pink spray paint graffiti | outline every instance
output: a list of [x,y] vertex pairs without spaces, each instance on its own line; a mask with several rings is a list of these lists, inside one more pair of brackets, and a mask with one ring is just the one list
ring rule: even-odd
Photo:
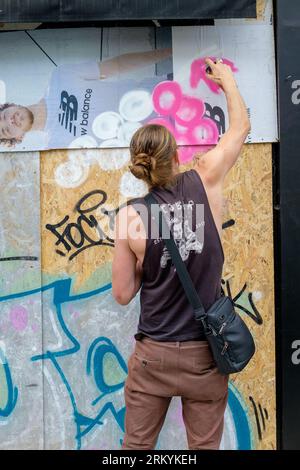
[[[154,88],[152,96],[153,106],[159,117],[153,119],[148,123],[155,123],[163,125],[169,129],[174,135],[179,146],[179,158],[181,163],[185,163],[191,160],[196,151],[201,150],[202,146],[209,146],[217,144],[219,137],[219,131],[215,122],[209,117],[205,115],[206,108],[204,103],[200,98],[184,94],[179,83],[175,81],[163,81]],[[213,93],[220,93],[220,87],[205,77],[205,65],[204,57],[193,61],[191,65],[190,74],[190,84],[191,88],[196,88],[202,79]],[[223,58],[223,62],[230,66],[234,72],[238,70],[231,61]]]
[[22,306],[16,306],[11,309],[10,314],[10,321],[15,330],[20,331],[18,332],[25,330],[27,326],[28,322],[28,314],[27,309],[26,309]]
[[[217,84],[210,80],[206,76],[206,64],[204,58],[200,58],[193,61],[191,65],[190,78],[190,84],[191,88],[196,88],[202,79],[209,88],[212,92],[217,94],[221,93],[221,88]],[[233,62],[225,58],[222,58],[223,63],[229,66],[233,72],[237,72],[239,70],[235,66]],[[215,57],[210,57],[211,60],[215,61],[218,59]]]

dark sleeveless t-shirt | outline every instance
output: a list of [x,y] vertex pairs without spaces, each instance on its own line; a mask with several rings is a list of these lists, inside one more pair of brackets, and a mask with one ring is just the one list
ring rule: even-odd
[[[188,270],[192,280],[206,310],[222,295],[221,288],[221,279],[224,260],[224,253],[219,235],[209,204],[206,192],[199,174],[196,170],[191,169],[179,174],[175,183],[171,188],[154,188],[151,192],[158,201],[161,207],[170,212],[170,226],[183,260]],[[193,310],[187,298],[179,279],[172,261],[163,241],[159,236],[151,240],[151,213],[145,209],[145,202],[143,198],[135,198],[128,201],[138,212],[142,219],[148,236],[146,240],[146,248],[143,263],[143,272],[140,296],[140,314],[137,333],[135,339],[140,340],[144,335],[158,341],[174,341],[201,340],[205,339],[203,330],[195,320]],[[191,215],[190,229],[184,230],[183,223],[186,217],[180,219],[179,213]],[[182,204],[184,204],[184,212],[181,212]]]

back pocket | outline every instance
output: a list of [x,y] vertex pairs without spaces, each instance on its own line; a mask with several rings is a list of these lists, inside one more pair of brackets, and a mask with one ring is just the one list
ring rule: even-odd
[[135,351],[134,356],[134,357],[138,366],[139,367],[146,370],[149,369],[161,369],[162,365],[162,361],[161,358],[155,358],[153,357],[149,358],[142,355],[136,352]]

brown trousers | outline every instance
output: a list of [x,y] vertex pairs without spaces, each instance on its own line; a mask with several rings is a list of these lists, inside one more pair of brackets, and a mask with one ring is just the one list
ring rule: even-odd
[[188,449],[219,449],[224,423],[224,416],[228,395],[228,376],[224,376],[219,373],[213,359],[208,341],[160,342],[145,337],[140,341],[136,341],[135,348],[128,361],[128,376],[125,383],[125,432],[122,449],[154,449],[161,429],[164,423],[170,402],[173,396],[181,396],[182,414],[186,430]]

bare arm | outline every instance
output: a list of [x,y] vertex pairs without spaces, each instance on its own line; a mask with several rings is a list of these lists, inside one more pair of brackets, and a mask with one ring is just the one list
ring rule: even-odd
[[154,64],[172,55],[172,48],[163,48],[165,49],[154,50],[142,52],[134,53],[128,53],[109,59],[107,59],[99,63],[100,74],[100,78],[108,78],[115,75],[120,75],[120,74]]
[[196,168],[209,185],[222,184],[226,175],[235,163],[241,151],[242,147],[250,129],[250,124],[245,103],[239,91],[232,73],[230,67],[222,63],[215,64],[208,59],[207,62],[211,67],[213,71],[213,75],[206,75],[221,86],[225,94],[227,102],[229,119],[229,125],[228,129],[221,138],[215,147],[200,158]]
[[142,268],[134,253],[130,248],[127,236],[127,206],[124,206],[119,212],[116,217],[115,234],[115,241],[114,256],[112,266],[112,290],[113,296],[118,303],[122,305],[126,305],[135,297],[141,286],[142,272]]

